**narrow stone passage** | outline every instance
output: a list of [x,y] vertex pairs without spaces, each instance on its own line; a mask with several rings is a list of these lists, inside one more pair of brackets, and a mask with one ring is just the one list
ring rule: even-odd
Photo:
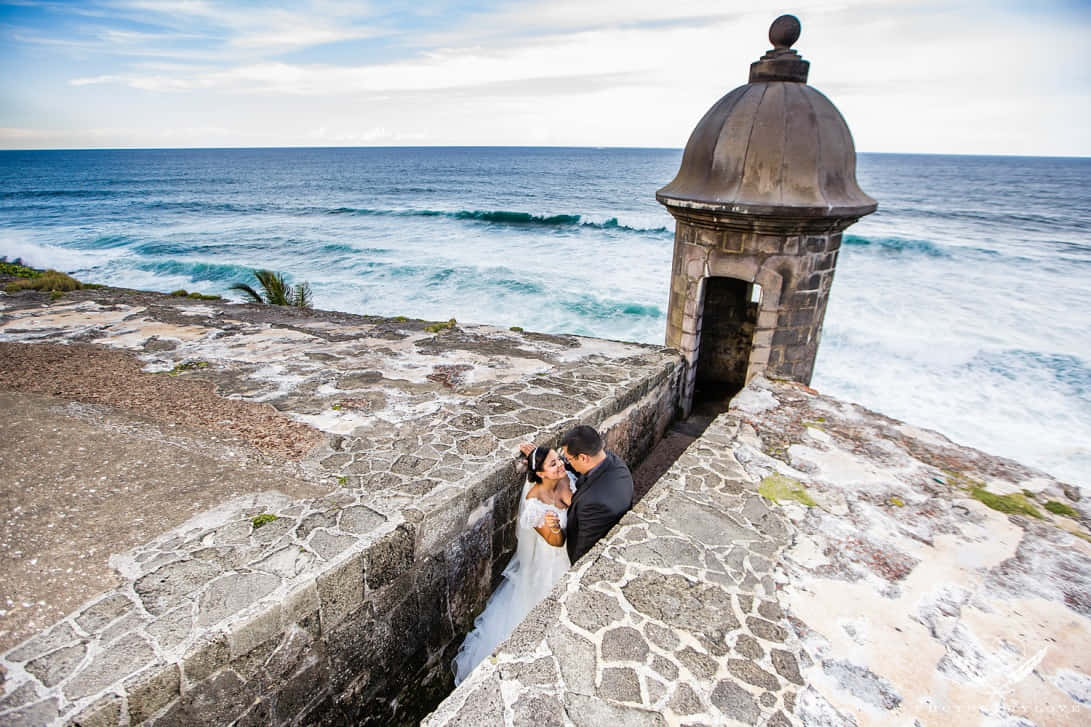
[[737,390],[709,392],[703,397],[695,397],[694,406],[689,417],[674,422],[660,441],[634,471],[634,503],[639,502],[648,491],[685,451],[707,428],[718,415],[727,410]]

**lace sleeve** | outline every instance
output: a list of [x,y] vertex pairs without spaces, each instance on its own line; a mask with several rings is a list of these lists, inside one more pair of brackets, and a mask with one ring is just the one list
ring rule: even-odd
[[546,504],[536,499],[525,500],[522,514],[520,518],[520,526],[535,529],[545,525],[545,514],[548,508]]

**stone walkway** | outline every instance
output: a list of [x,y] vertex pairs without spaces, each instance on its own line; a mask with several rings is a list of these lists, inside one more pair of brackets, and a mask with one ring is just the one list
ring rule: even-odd
[[[34,538],[18,552],[24,565],[64,577],[41,582],[26,569],[11,575],[28,602],[46,601],[34,624],[65,616],[0,658],[0,724],[123,723],[189,724],[230,722],[244,713],[254,722],[287,721],[308,710],[320,711],[368,667],[358,652],[369,647],[347,631],[367,627],[403,634],[417,626],[403,622],[409,603],[421,618],[437,609],[449,640],[492,580],[493,564],[510,546],[501,506],[508,501],[515,445],[527,437],[549,442],[578,420],[607,424],[621,449],[648,447],[674,410],[670,394],[680,368],[674,353],[655,347],[462,325],[434,327],[415,321],[195,301],[156,294],[105,289],[70,293],[54,303],[34,293],[0,297],[0,343],[30,347],[80,344],[127,352],[141,361],[140,375],[202,382],[225,402],[251,402],[320,434],[299,459],[285,459],[228,427],[187,428],[122,404],[80,401],[79,386],[64,388],[62,397],[0,391],[12,410],[3,452],[6,516],[33,522]],[[457,550],[467,535],[484,544],[483,560],[461,575]],[[441,672],[445,645],[419,644]],[[66,565],[81,555],[84,567]]]
[[[465,724],[564,725],[941,725],[952,724],[1087,725],[1091,720],[1091,516],[1077,490],[1018,464],[955,445],[943,437],[792,385],[757,380],[742,392],[602,544],[581,561],[515,633],[424,722],[430,727]],[[1005,514],[981,502],[1027,504],[1037,515]]]

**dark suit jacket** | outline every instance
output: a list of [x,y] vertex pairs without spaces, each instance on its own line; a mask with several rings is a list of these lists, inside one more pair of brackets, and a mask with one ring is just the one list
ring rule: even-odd
[[625,463],[615,453],[607,452],[606,459],[587,474],[579,477],[568,513],[566,537],[566,547],[570,560],[573,564],[613,527],[632,506],[634,486],[631,474]]

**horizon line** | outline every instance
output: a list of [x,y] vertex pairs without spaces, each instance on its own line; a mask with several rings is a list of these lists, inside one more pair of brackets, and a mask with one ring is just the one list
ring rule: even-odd
[[[317,150],[446,149],[557,149],[612,150],[684,151],[683,147],[638,146],[624,145],[529,145],[511,144],[491,145],[469,144],[428,144],[424,145],[300,145],[278,146],[208,146],[152,147],[131,146],[19,148],[0,148],[0,153],[25,152],[135,151],[252,151]],[[1040,154],[915,152],[856,151],[857,155],[924,156],[1022,158],[1045,159],[1091,159],[1090,155],[1072,154]]]

